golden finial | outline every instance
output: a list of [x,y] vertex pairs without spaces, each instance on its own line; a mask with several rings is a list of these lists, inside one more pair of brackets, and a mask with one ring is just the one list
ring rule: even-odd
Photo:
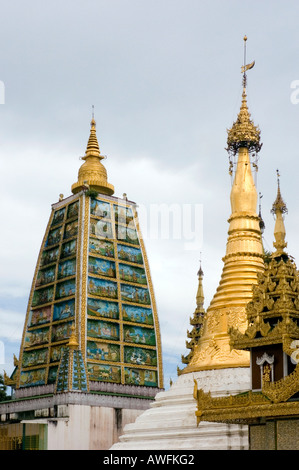
[[105,157],[100,154],[100,150],[96,134],[96,122],[94,118],[94,111],[92,114],[90,134],[86,149],[85,156],[81,159],[85,160],[90,156],[94,156],[100,158],[101,160]]
[[244,39],[244,62],[242,67],[241,65],[241,73],[243,73],[243,87],[246,88],[247,81],[246,72],[247,70],[251,69],[255,65],[255,61],[254,61],[251,63],[246,65],[246,46],[247,36],[245,35],[243,39]]
[[241,68],[241,73],[243,73],[243,88],[241,108],[238,116],[231,129],[228,129],[227,150],[230,154],[235,155],[241,147],[247,148],[249,152],[254,152],[258,153],[260,150],[262,145],[260,142],[260,131],[259,127],[254,125],[253,121],[250,119],[250,115],[247,104],[247,99],[246,90],[247,80],[246,71],[254,67],[255,61],[246,65],[246,44],[247,38],[245,35],[244,40],[244,64]]
[[96,122],[94,118],[94,106],[92,110],[91,128],[86,150],[85,155],[81,160],[85,160],[78,173],[78,181],[72,185],[72,191],[74,194],[87,188],[94,190],[102,194],[111,195],[114,193],[114,186],[107,181],[107,173],[106,169],[101,162],[105,157],[101,155],[96,133]]
[[77,348],[79,346],[76,335],[75,330],[75,326],[74,323],[71,327],[71,335],[69,339],[68,346],[72,348]]

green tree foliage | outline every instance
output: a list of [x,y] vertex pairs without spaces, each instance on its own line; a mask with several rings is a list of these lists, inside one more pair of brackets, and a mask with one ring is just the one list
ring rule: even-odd
[[90,189],[85,192],[86,196],[88,196],[92,199],[95,199],[98,195],[99,194],[96,190]]
[[3,375],[0,374],[0,402],[3,401],[7,400],[9,398],[6,393],[7,388],[5,384],[4,383],[4,379]]
[[271,260],[271,258],[272,252],[268,250],[264,250],[264,262],[267,264],[269,264]]

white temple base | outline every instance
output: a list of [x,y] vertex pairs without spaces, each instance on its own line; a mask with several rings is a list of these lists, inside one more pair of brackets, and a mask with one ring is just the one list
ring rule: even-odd
[[223,396],[229,394],[234,394],[249,390],[250,386],[250,377],[249,368],[228,368],[230,369],[209,370],[179,375],[177,380],[168,391],[158,393],[150,408],[141,414],[134,423],[128,424],[124,429],[124,433],[120,438],[119,442],[112,446],[110,450],[161,450],[165,449],[178,450],[235,450],[248,449],[248,427],[243,425],[231,425],[203,422],[197,426],[195,413],[196,409],[196,402],[193,396],[194,380],[198,381],[198,387],[211,392],[213,396]]

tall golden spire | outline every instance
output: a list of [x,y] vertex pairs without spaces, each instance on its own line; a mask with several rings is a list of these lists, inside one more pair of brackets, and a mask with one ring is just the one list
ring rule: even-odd
[[96,122],[92,116],[90,134],[85,154],[85,156],[81,158],[85,161],[80,168],[78,174],[78,181],[72,185],[72,192],[75,194],[85,188],[93,189],[102,194],[112,195],[114,192],[114,186],[107,181],[107,172],[101,161],[105,157],[101,155],[96,134]]
[[[254,63],[248,65],[244,64],[241,70],[243,74],[243,92],[241,108],[237,120],[228,132],[227,144],[229,153],[237,154],[237,164],[230,196],[231,206],[226,253],[223,259],[224,263],[221,280],[204,318],[202,333],[192,359],[189,364],[183,372],[187,372],[208,369],[249,366],[249,352],[231,350],[228,332],[230,327],[238,325],[239,330],[244,331],[247,325],[247,319],[245,309],[252,296],[252,285],[257,283],[257,275],[264,270],[263,250],[260,226],[260,218],[257,212],[257,193],[251,169],[250,153],[260,151],[260,132],[250,119],[246,99],[246,71],[253,67]],[[244,43],[245,48],[247,38],[245,36]]]

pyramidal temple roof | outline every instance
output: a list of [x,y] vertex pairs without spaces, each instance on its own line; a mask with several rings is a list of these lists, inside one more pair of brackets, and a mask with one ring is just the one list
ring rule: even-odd
[[160,331],[154,291],[146,252],[139,225],[136,204],[126,198],[113,197],[115,187],[107,181],[107,172],[103,164],[96,133],[96,123],[92,118],[89,137],[83,163],[78,171],[78,181],[72,185],[72,195],[66,198],[61,196],[58,202],[53,204],[38,258],[30,292],[19,356],[15,361],[16,369],[10,378],[6,377],[6,382],[14,388],[16,397],[35,395],[37,386],[40,393],[57,393],[67,391],[93,392],[108,391],[116,386],[135,396],[154,395],[163,385],[163,378]]

